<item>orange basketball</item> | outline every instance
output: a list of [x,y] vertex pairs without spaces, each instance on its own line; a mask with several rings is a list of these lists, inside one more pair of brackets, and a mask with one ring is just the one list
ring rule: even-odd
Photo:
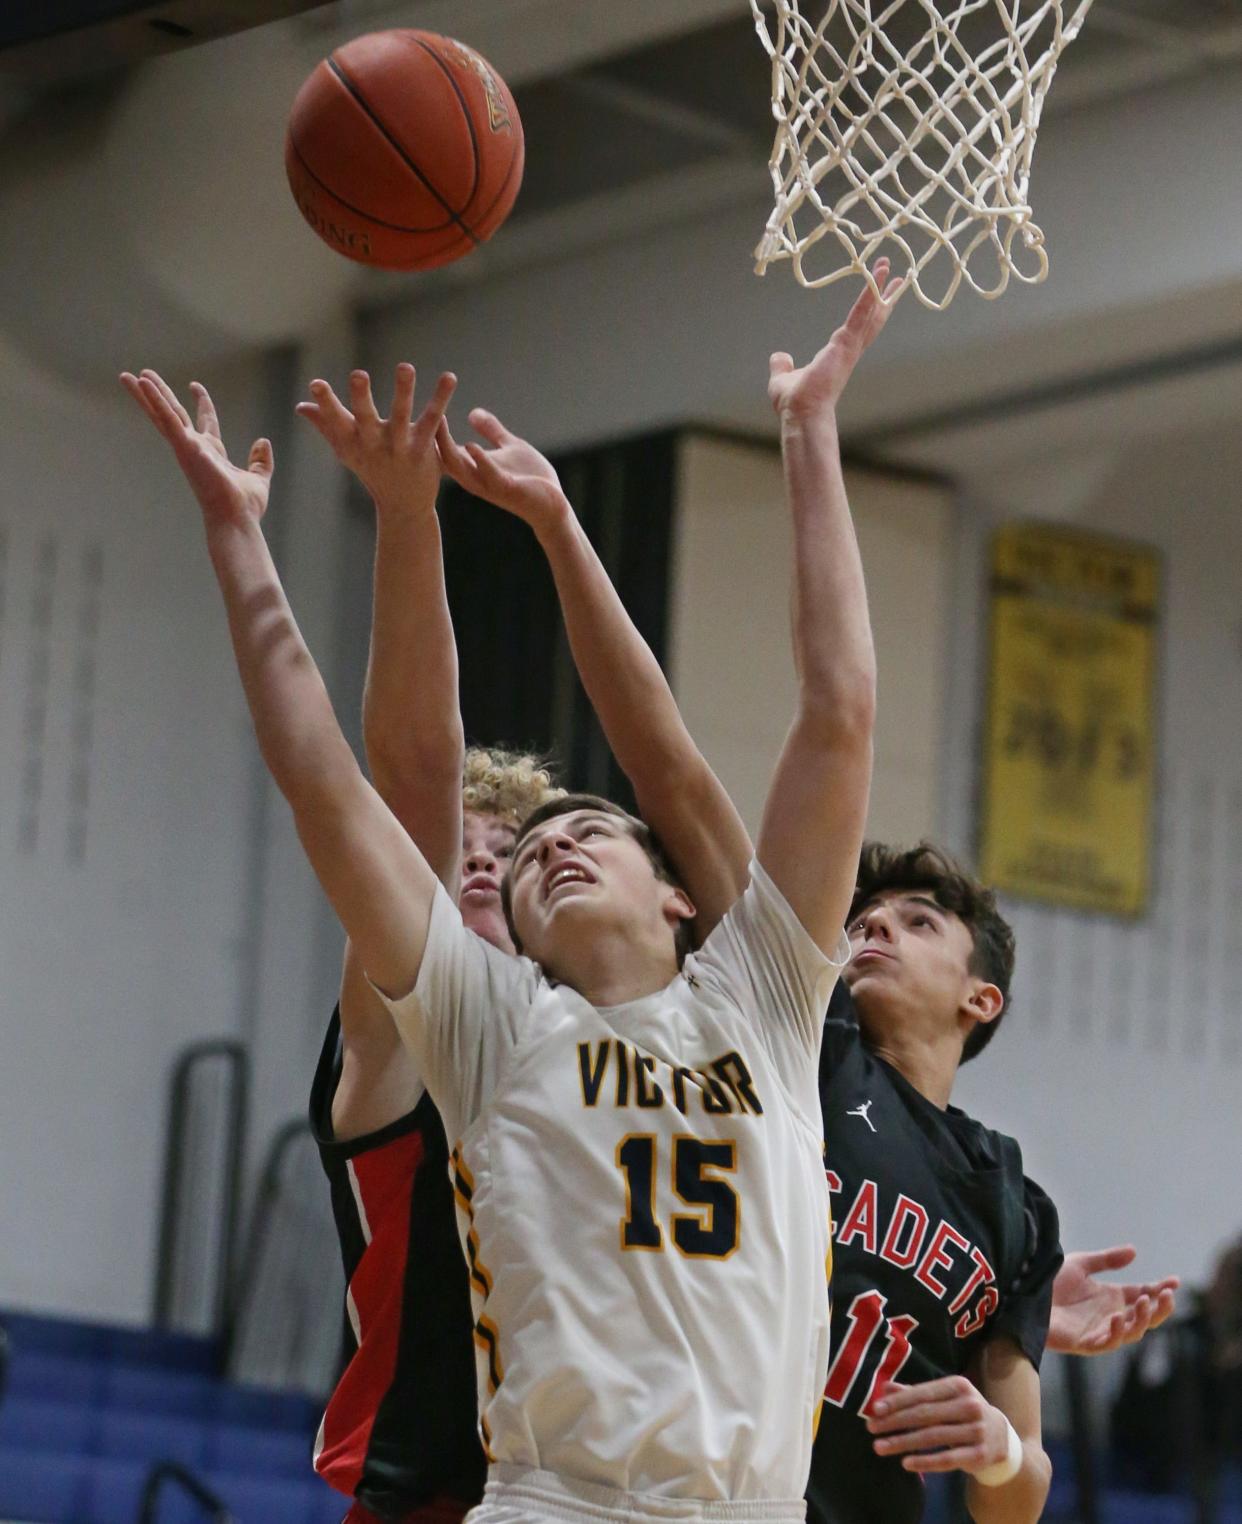
[[336,51],[313,70],[294,99],[285,144],[286,171],[296,202],[311,227],[334,250],[362,263],[394,270],[428,269],[459,259],[494,233],[512,209],[523,177],[524,141],[519,115],[507,85],[479,54],[453,39],[425,31],[402,29],[361,35]]

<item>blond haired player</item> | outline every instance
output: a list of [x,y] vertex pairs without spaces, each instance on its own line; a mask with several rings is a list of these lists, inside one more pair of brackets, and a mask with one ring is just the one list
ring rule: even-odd
[[[800,697],[767,803],[748,886],[698,952],[678,968],[675,930],[695,912],[683,888],[660,877],[629,825],[604,811],[582,808],[537,827],[515,867],[513,922],[530,958],[510,959],[467,931],[431,867],[358,768],[285,599],[260,528],[272,466],[270,444],[256,443],[245,471],[229,466],[209,399],[200,389],[197,426],[151,373],[125,380],[170,444],[198,499],[261,752],[293,810],[301,841],[367,975],[387,1001],[455,1141],[457,1188],[471,1224],[465,1240],[486,1364],[481,1425],[493,1462],[481,1519],[665,1517],[671,1501],[706,1518],[797,1519],[827,1359],[827,1199],[820,1152],[816,1074],[820,1027],[860,844],[870,776],[874,662],[860,565],[840,469],[834,407],[854,367],[890,310],[867,291],[827,346],[801,370],[785,355],[773,357],[769,390],[780,414],[795,551],[794,635]],[[443,418],[444,386],[411,430],[423,440]]]

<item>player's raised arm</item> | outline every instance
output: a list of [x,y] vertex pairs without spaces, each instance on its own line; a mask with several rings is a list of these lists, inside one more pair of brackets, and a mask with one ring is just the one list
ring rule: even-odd
[[[820,949],[830,956],[837,944],[853,891],[870,785],[875,697],[875,662],[861,561],[849,510],[840,458],[836,405],[858,361],[883,328],[891,309],[868,288],[826,346],[806,365],[797,369],[788,353],[772,355],[768,393],[781,420],[781,446],[793,533],[792,640],[799,685],[797,711],[769,788],[756,855]],[[889,268],[884,260],[876,266],[877,283],[885,290]],[[887,283],[890,305],[899,286]]]
[[298,833],[316,874],[374,981],[392,994],[403,994],[415,983],[421,963],[435,885],[434,875],[403,829],[362,774],[336,720],[327,691],[290,610],[261,528],[273,466],[271,446],[265,439],[253,444],[245,470],[230,464],[209,394],[196,384],[197,420],[192,420],[169,387],[152,371],[126,375],[121,380],[170,446],[202,509],[208,548],[225,603],[234,652],[263,759],[294,812]]
[[[366,371],[350,373],[348,407],[323,379],[310,382],[311,400],[297,407],[371,496],[376,515],[373,615],[363,707],[363,737],[373,784],[451,895],[457,897],[462,843],[462,774],[464,738],[459,709],[457,653],[444,584],[440,530],[435,505],[442,473],[433,432],[457,384],[452,374],[442,374],[418,421],[413,417],[416,383],[414,366],[397,366],[390,417],[380,418]],[[406,1113],[421,1094],[422,1078],[412,1054],[400,1038],[387,1007],[368,983],[353,943],[346,948],[339,1003],[342,1044],[341,1072],[331,1106],[336,1138],[349,1139],[385,1127]]]
[[459,710],[457,654],[444,584],[441,540],[435,504],[442,473],[433,435],[457,384],[451,373],[442,375],[419,420],[413,420],[416,374],[412,364],[398,365],[390,417],[379,417],[366,371],[351,373],[347,408],[324,380],[310,382],[311,401],[300,403],[296,411],[312,423],[372,498],[377,516],[372,626],[363,708],[364,743],[374,784],[451,894],[455,892],[461,845],[461,780],[465,742]]
[[629,616],[565,494],[553,467],[531,444],[508,431],[493,414],[478,408],[470,413],[470,423],[490,447],[457,445],[444,423],[437,438],[445,471],[467,490],[528,522],[546,555],[553,574],[575,664],[613,752],[634,789],[641,816],[656,834],[697,908],[695,937],[702,941],[744,889],[752,848],[739,814],[687,730],[663,671]]

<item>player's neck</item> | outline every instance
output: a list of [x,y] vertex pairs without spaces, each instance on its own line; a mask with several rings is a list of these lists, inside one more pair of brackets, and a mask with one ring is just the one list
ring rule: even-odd
[[942,1110],[948,1106],[961,1055],[961,1041],[956,1032],[940,1034],[903,1030],[886,1034],[880,1039],[869,1043],[872,1052],[901,1073],[904,1079],[926,1099]]
[[572,988],[595,1007],[604,1008],[626,1004],[659,992],[674,980],[678,972],[676,957],[670,940],[663,937],[652,943],[638,942],[630,931],[609,929],[579,940],[546,970],[558,980]]

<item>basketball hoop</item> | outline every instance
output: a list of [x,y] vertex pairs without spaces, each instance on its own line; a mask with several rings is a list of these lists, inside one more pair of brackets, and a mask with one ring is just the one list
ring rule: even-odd
[[964,281],[986,299],[1000,297],[1012,277],[1036,285],[1048,275],[1048,257],[1028,199],[1031,167],[1044,100],[1064,48],[1077,36],[1092,0],[905,0],[825,0],[824,18],[815,25],[799,13],[799,0],[777,0],[773,19],[751,0],[757,31],[772,60],[773,114],[778,124],[770,165],[777,202],[755,255],[758,274],[773,261],[788,258],[801,285],[816,287],[859,273],[876,289],[869,267],[881,253],[890,256],[894,275],[907,275],[923,305],[943,311]]

